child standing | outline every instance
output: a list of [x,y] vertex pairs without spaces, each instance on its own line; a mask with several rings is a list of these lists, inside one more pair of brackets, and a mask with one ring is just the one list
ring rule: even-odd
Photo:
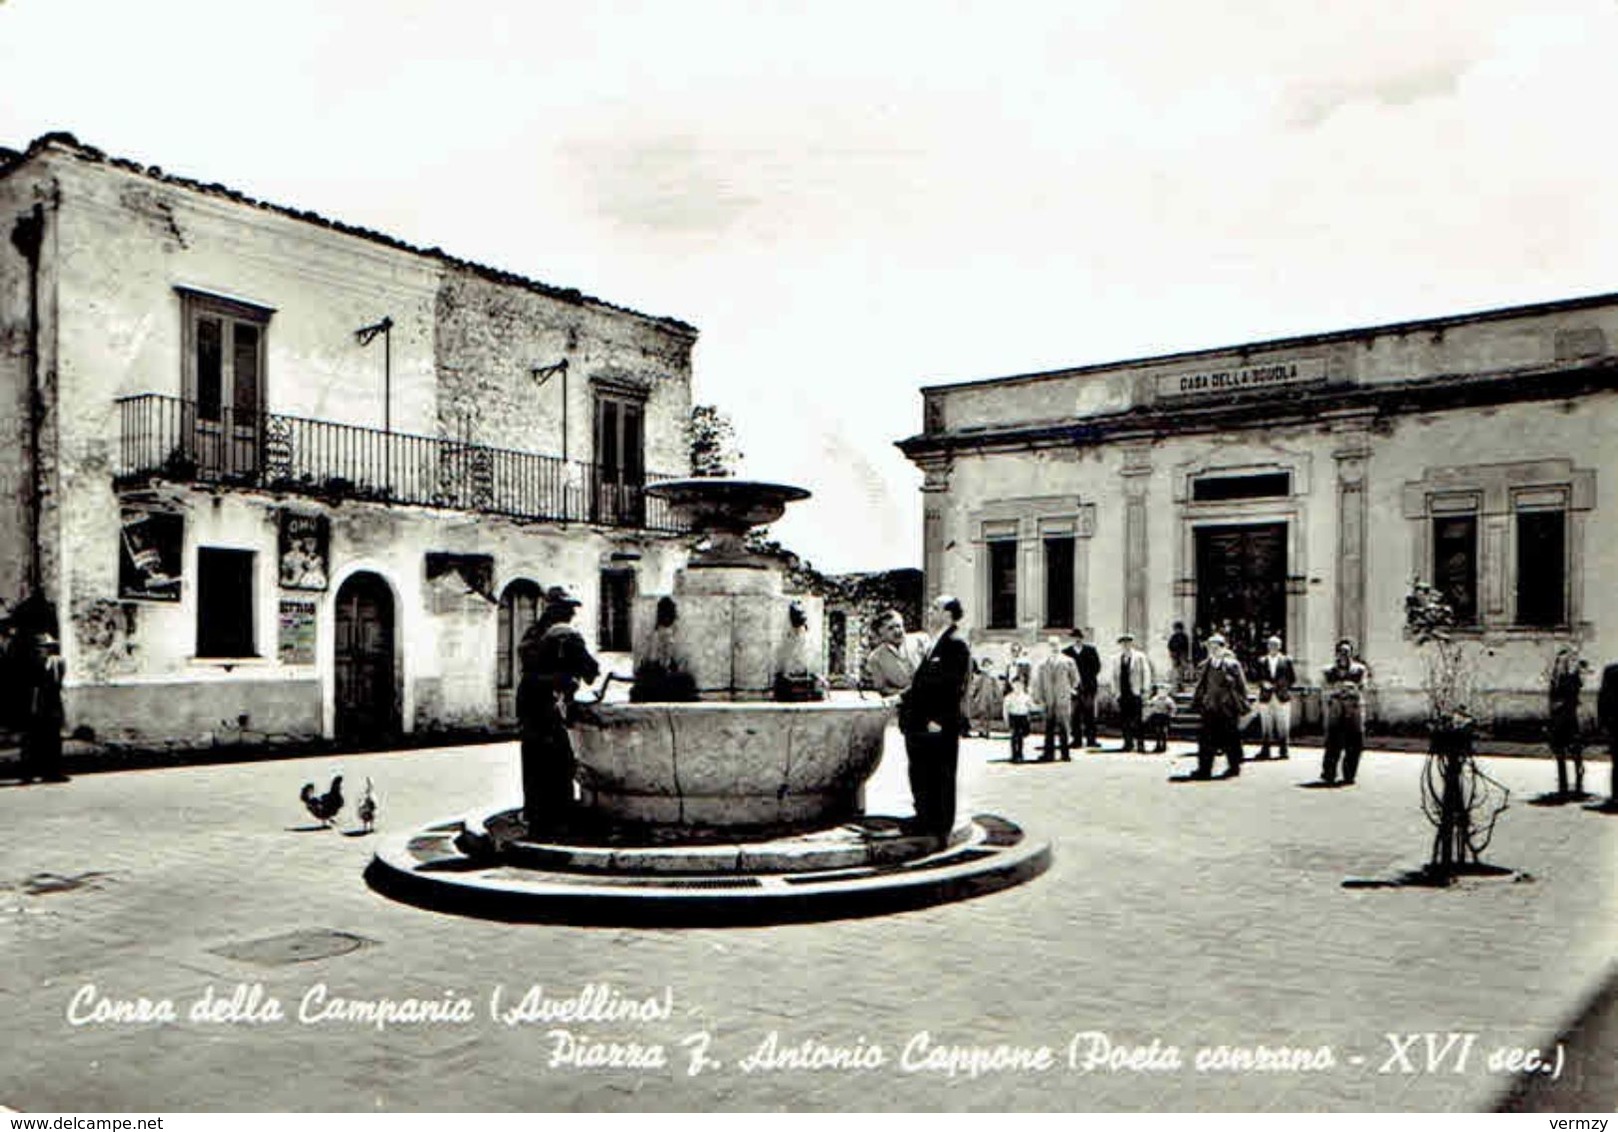
[[1153,753],[1165,753],[1169,728],[1175,709],[1175,700],[1166,686],[1159,686],[1147,706],[1144,730],[1147,737],[1154,738],[1156,743]]
[[1024,742],[1031,729],[1030,718],[1033,706],[1025,678],[1018,676],[1013,680],[1004,700],[1004,717],[1010,732],[1011,762],[1021,764],[1024,760]]

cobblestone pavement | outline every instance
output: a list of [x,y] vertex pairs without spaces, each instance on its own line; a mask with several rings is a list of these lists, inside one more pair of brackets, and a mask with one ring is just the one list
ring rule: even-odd
[[[69,784],[0,789],[5,848],[0,858],[0,997],[11,1037],[0,1049],[0,1104],[23,1110],[865,1109],[1470,1110],[1491,1107],[1513,1082],[1501,1048],[1555,1044],[1614,961],[1618,818],[1577,807],[1524,805],[1555,780],[1551,763],[1517,759],[1487,765],[1514,793],[1487,857],[1533,878],[1474,882],[1447,890],[1342,888],[1348,875],[1380,875],[1423,859],[1430,832],[1418,810],[1418,755],[1370,753],[1353,790],[1299,789],[1318,769],[1318,752],[1250,766],[1238,780],[1173,784],[1166,757],[1082,753],[1070,764],[1009,766],[1001,740],[963,746],[964,803],[1009,817],[1055,845],[1051,871],[1028,885],[972,901],[884,918],[756,929],[608,930],[508,924],[443,916],[384,900],[361,880],[373,840],[309,827],[297,787],[341,768],[352,791],[375,779],[384,834],[516,798],[515,744],[83,776]],[[598,986],[614,1001],[671,996],[669,1016],[606,1023],[490,1018],[493,991],[509,1011],[533,984],[552,1001]],[[466,1001],[469,1020],[386,1024],[300,1020],[300,1005],[322,990],[331,999]],[[812,1039],[862,1055],[867,1068],[741,1068],[772,1032],[789,1051]],[[206,990],[225,998],[241,983],[280,1001],[281,1021],[206,1022],[189,1014]],[[71,1005],[90,1015],[89,984],[104,999],[172,999],[175,1023],[71,1022]],[[1226,1070],[1196,1061],[1219,1046],[1307,1048],[1315,1068]],[[904,812],[902,747],[890,733],[889,756],[871,789],[872,812]],[[295,932],[306,949],[333,942],[343,953],[275,964],[272,944],[245,953],[239,945]],[[552,1063],[568,1052],[583,1058],[635,1055],[665,1067],[571,1067]],[[1159,1044],[1128,1067],[1085,1066],[1102,1042],[1117,1052]],[[1587,1051],[1569,1034],[1561,1079],[1577,1084]],[[1020,1068],[970,1061],[1002,1044],[1020,1047]],[[694,1077],[687,1070],[698,1048],[711,1063]]]

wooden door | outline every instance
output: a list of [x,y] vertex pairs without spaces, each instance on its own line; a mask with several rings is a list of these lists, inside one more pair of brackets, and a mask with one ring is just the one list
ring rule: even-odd
[[1229,622],[1238,639],[1229,642],[1245,662],[1262,649],[1264,635],[1284,632],[1286,626],[1287,528],[1286,522],[1203,527],[1196,530],[1197,625],[1210,630]]
[[359,739],[392,734],[398,730],[398,710],[393,599],[387,584],[375,574],[359,573],[347,579],[338,593],[335,623],[335,675],[336,731],[340,738]]
[[258,473],[261,455],[263,336],[261,325],[214,309],[195,310],[189,327],[191,355],[188,370],[187,414],[191,431],[190,443],[198,471],[206,478],[251,479]]
[[507,586],[500,600],[497,649],[497,710],[502,723],[516,720],[515,693],[521,675],[518,647],[528,629],[537,621],[540,611],[541,590],[537,583],[520,578]]

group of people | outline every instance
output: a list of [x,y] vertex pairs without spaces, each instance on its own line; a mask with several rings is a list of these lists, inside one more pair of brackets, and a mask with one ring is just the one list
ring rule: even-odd
[[[1273,634],[1265,642],[1265,652],[1250,668],[1258,684],[1255,704],[1248,678],[1248,670],[1219,632],[1206,640],[1207,658],[1198,668],[1191,709],[1199,715],[1198,765],[1191,778],[1210,779],[1215,761],[1222,755],[1226,759],[1225,777],[1238,777],[1243,761],[1242,731],[1255,711],[1260,721],[1261,746],[1257,759],[1289,759],[1293,691],[1297,684],[1296,663],[1283,651],[1281,638]],[[1365,664],[1357,658],[1352,640],[1339,640],[1333,664],[1321,673],[1325,710],[1325,736],[1321,780],[1326,785],[1354,785],[1364,744],[1364,691],[1369,672]]]
[[[1097,648],[1086,639],[1082,630],[1074,629],[1065,648],[1058,637],[1048,639],[1048,654],[1037,666],[1014,644],[1010,666],[1001,678],[1006,688],[1003,713],[1011,738],[1011,762],[1025,762],[1025,743],[1036,707],[1043,712],[1046,721],[1043,752],[1038,761],[1070,760],[1074,745],[1099,750],[1096,706],[1103,663]],[[1155,740],[1159,751],[1166,749],[1167,728],[1173,712],[1173,697],[1153,684],[1151,665],[1145,653],[1136,647],[1132,633],[1119,636],[1120,651],[1112,666],[1123,723],[1123,750],[1146,751],[1148,740]],[[979,677],[988,678],[986,664]]]
[[908,832],[936,838],[947,837],[955,822],[959,743],[966,725],[968,693],[975,669],[968,644],[958,630],[965,609],[956,598],[942,594],[928,605],[925,638],[908,636],[902,614],[893,609],[879,616],[874,626],[875,644],[866,657],[863,685],[897,704],[897,721],[905,744],[914,813]]
[[1267,653],[1268,641],[1280,632],[1273,627],[1244,618],[1226,619],[1213,626],[1196,625],[1188,632],[1184,623],[1175,621],[1168,639],[1168,650],[1176,679],[1184,685],[1192,682],[1201,666],[1209,657],[1211,650],[1211,638],[1218,636],[1226,654],[1232,656],[1251,674]]
[[[1073,745],[1099,751],[1095,709],[1104,665],[1098,649],[1077,629],[1067,644],[1050,637],[1047,655],[1037,664],[1017,645],[1002,676],[985,661],[975,662],[959,627],[965,611],[958,599],[945,595],[929,603],[925,636],[908,634],[902,614],[890,609],[873,626],[874,643],[865,659],[863,686],[894,702],[906,753],[915,813],[909,832],[943,838],[954,828],[959,743],[995,701],[1010,731],[1011,762],[1023,763],[1036,704],[1047,719],[1041,761],[1070,760]],[[562,822],[572,802],[574,765],[567,727],[574,691],[597,678],[600,667],[572,622],[579,600],[561,586],[549,592],[544,613],[521,642],[522,678],[518,693],[526,818],[531,826]],[[1242,734],[1255,711],[1260,721],[1260,760],[1290,758],[1291,707],[1298,682],[1297,668],[1278,635],[1268,636],[1263,654],[1245,664],[1222,633],[1214,632],[1200,642],[1202,655],[1192,670],[1191,710],[1198,716],[1197,767],[1187,777],[1210,780],[1219,757],[1226,763],[1222,778],[1239,776],[1244,759]],[[1365,740],[1364,695],[1370,672],[1348,639],[1338,641],[1333,664],[1321,673],[1325,730],[1321,779],[1326,785],[1355,784]],[[1119,708],[1123,751],[1164,753],[1175,700],[1166,686],[1154,683],[1151,662],[1128,632],[1120,634],[1110,673]],[[1561,792],[1583,793],[1583,763],[1577,706],[1588,666],[1568,647],[1559,651],[1550,671],[1550,735]],[[673,601],[658,609],[657,630],[666,647],[651,646],[636,671],[636,682],[669,684],[651,698],[689,699],[695,690],[672,651]],[[1600,687],[1598,721],[1618,752],[1618,668],[1607,666]],[[1172,638],[1170,652],[1179,676],[1182,653]],[[802,615],[791,617],[794,634],[801,637]],[[1612,793],[1618,798],[1617,758]],[[49,634],[38,648],[48,656]]]
[[[1226,761],[1225,777],[1236,777],[1243,762],[1242,733],[1256,713],[1260,722],[1261,746],[1256,759],[1290,759],[1291,716],[1298,669],[1277,634],[1268,635],[1261,654],[1246,662],[1220,631],[1194,641],[1177,622],[1168,642],[1175,683],[1192,686],[1191,709],[1198,717],[1198,767],[1189,777],[1211,779],[1214,764],[1221,755]],[[1038,761],[1070,760],[1075,745],[1099,751],[1096,705],[1104,663],[1097,648],[1076,628],[1065,648],[1059,638],[1049,638],[1046,656],[1037,663],[1015,642],[1005,672],[997,677],[986,659],[973,666],[967,687],[965,713],[969,733],[989,734],[989,721],[1002,714],[1010,737],[1012,763],[1027,762],[1027,743],[1036,711],[1045,718],[1043,750]],[[1176,705],[1171,685],[1155,681],[1152,663],[1130,632],[1118,636],[1118,652],[1110,662],[1124,752],[1164,753]],[[1334,663],[1322,673],[1326,731],[1322,778],[1327,785],[1354,784],[1364,743],[1364,691],[1369,673],[1349,640],[1338,643]],[[877,628],[883,640],[868,662],[868,674],[880,683],[882,671],[895,666],[904,638],[902,619],[890,612]]]

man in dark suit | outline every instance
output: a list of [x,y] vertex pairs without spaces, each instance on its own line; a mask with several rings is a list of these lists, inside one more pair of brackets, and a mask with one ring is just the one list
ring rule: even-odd
[[1071,630],[1073,642],[1062,651],[1074,660],[1079,674],[1079,685],[1074,697],[1071,733],[1073,744],[1094,750],[1099,748],[1096,726],[1096,702],[1101,664],[1099,653],[1092,643],[1086,642],[1082,629]]
[[959,739],[963,728],[962,703],[971,671],[970,649],[957,630],[965,611],[956,598],[940,594],[928,608],[927,627],[933,639],[900,702],[899,721],[905,740],[915,817],[911,827],[914,832],[937,838],[947,838],[955,823]]
[[1618,808],[1618,663],[1608,664],[1604,670],[1598,696],[1598,723],[1607,736],[1612,778],[1608,806]]
[[1212,778],[1212,765],[1217,755],[1223,753],[1227,760],[1226,778],[1239,776],[1242,759],[1240,723],[1249,708],[1247,687],[1241,664],[1228,649],[1225,638],[1219,633],[1208,638],[1208,658],[1202,667],[1191,707],[1201,718],[1198,748],[1198,768],[1190,777],[1200,779]]

